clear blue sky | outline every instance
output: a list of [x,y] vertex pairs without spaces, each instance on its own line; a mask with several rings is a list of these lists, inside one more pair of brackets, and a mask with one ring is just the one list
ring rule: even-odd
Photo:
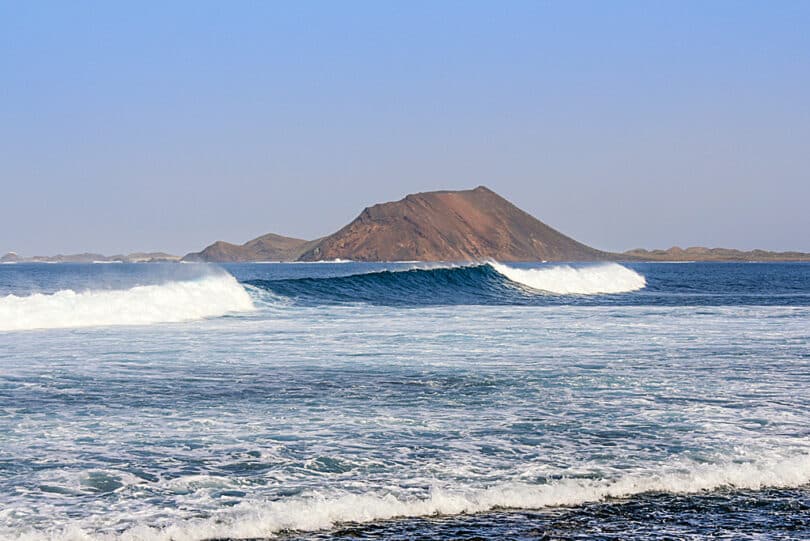
[[0,253],[13,250],[25,255],[93,251],[112,253],[140,250],[192,251],[218,239],[241,242],[269,231],[309,239],[333,232],[373,202],[397,199],[410,192],[487,185],[545,222],[582,241],[606,250],[698,245],[810,251],[810,1],[485,2],[35,2],[0,0]]

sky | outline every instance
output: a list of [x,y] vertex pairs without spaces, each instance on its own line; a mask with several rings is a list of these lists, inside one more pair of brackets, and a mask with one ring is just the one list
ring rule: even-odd
[[581,241],[606,251],[693,245],[810,251],[810,1],[587,1],[215,2],[61,2],[0,0],[0,252],[39,255],[93,251],[107,254],[157,250],[184,255],[219,239],[239,243],[269,232],[309,239],[335,232],[370,204],[399,199],[411,192],[488,186],[546,223]]

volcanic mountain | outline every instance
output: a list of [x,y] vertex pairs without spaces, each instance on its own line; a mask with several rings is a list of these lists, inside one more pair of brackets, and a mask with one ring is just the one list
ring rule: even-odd
[[566,236],[533,217],[486,187],[481,186],[472,190],[458,191],[440,191],[412,194],[399,201],[379,204],[367,208],[353,221],[337,232],[316,242],[299,257],[305,261],[343,259],[370,261],[463,261],[493,259],[501,261],[582,260],[597,260],[614,259],[614,255],[593,249]]

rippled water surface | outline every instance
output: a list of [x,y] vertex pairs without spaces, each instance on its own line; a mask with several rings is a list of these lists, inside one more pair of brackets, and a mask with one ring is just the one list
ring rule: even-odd
[[0,265],[0,538],[8,539],[417,538],[581,539],[672,538],[807,539],[810,535],[810,314],[810,264],[782,264],[484,265],[468,267],[349,264],[235,264],[222,269],[199,265]]

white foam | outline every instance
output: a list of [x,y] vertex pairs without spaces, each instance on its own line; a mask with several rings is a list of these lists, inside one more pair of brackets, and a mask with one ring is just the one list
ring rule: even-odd
[[802,454],[789,457],[762,459],[743,463],[709,464],[682,463],[666,467],[666,473],[640,472],[612,480],[566,479],[547,484],[535,485],[516,482],[504,483],[486,488],[453,489],[433,488],[424,498],[398,497],[390,492],[323,494],[312,493],[308,495],[273,501],[244,503],[208,518],[181,520],[162,527],[141,523],[115,535],[93,532],[85,526],[75,524],[47,532],[32,530],[16,535],[17,539],[113,540],[134,541],[157,540],[187,541],[211,538],[265,538],[287,530],[311,531],[328,529],[345,522],[362,523],[399,518],[485,512],[498,508],[531,509],[576,505],[649,493],[689,494],[724,488],[757,490],[769,487],[780,488],[794,488],[810,483],[810,454]]
[[558,294],[605,294],[629,292],[641,289],[646,286],[646,281],[644,276],[628,268],[616,263],[608,263],[578,267],[565,265],[528,269],[520,269],[511,267],[495,262],[489,263],[496,271],[512,281],[536,290]]
[[27,296],[8,295],[0,298],[0,331],[7,331],[117,325],[141,325],[164,322],[180,322],[218,316],[233,312],[249,311],[254,309],[252,301],[246,290],[230,274],[217,274],[190,281],[177,281],[156,285],[137,286],[126,290],[93,290],[81,292],[62,290],[52,294],[34,294]]

